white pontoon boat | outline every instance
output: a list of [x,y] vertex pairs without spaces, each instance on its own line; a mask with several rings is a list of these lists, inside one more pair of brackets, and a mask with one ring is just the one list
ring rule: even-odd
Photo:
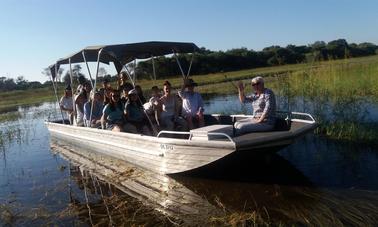
[[[253,117],[246,115],[221,115],[217,114],[205,115],[205,126],[188,132],[170,131],[160,131],[156,136],[119,132],[114,132],[95,128],[79,127],[67,124],[64,120],[47,121],[46,125],[55,143],[73,146],[112,156],[152,171],[165,174],[170,174],[186,172],[226,161],[231,157],[237,156],[242,158],[247,157],[249,153],[267,152],[273,152],[289,145],[302,136],[313,131],[318,126],[311,114],[293,112],[284,114],[284,118],[278,118],[275,131],[250,133],[239,136],[235,136],[233,125],[235,121],[244,118]],[[190,73],[191,63],[187,74],[185,74],[180,64],[177,53],[192,53],[199,49],[194,43],[161,42],[146,42],[142,43],[87,47],[74,54],[59,60],[50,67],[53,79],[61,64],[67,64],[80,63],[97,62],[97,70],[93,87],[96,87],[99,63],[113,63],[119,73],[123,67],[129,75],[129,79],[134,83],[131,74],[127,69],[126,64],[137,59],[152,58],[153,64],[153,57],[171,54],[175,57],[184,78]],[[88,71],[91,78],[89,66]],[[55,90],[57,86],[53,83]]]

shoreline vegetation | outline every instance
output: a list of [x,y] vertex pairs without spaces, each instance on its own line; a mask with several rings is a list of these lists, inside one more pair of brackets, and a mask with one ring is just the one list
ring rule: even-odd
[[[311,112],[320,124],[317,133],[331,138],[375,145],[378,143],[378,121],[368,120],[368,105],[376,107],[378,102],[378,55],[373,56],[336,60],[258,68],[238,71],[214,73],[205,75],[193,75],[192,78],[200,85],[197,89],[206,97],[210,97],[226,95],[236,95],[238,90],[231,84],[235,81],[244,80],[247,84],[251,78],[257,75],[261,75],[266,78],[267,87],[271,87],[279,98],[280,105],[278,109],[285,110]],[[52,87],[41,88],[3,92],[0,93],[0,122],[11,120],[6,115],[14,116],[10,112],[18,111],[18,106],[33,105],[49,101],[56,101]],[[150,87],[157,84],[160,88],[165,79],[151,80],[142,79],[137,81],[147,94]],[[179,88],[182,82],[181,75],[169,79],[174,88]],[[58,98],[63,94],[64,85],[60,84],[58,92]],[[248,85],[247,93],[252,91]]]

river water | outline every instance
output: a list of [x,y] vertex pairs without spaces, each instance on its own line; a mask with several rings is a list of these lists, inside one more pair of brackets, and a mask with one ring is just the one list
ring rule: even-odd
[[[264,156],[242,162],[232,171],[221,171],[195,176],[190,175],[164,176],[148,173],[126,163],[106,157],[93,155],[89,158],[70,148],[57,146],[51,143],[49,133],[43,122],[48,118],[57,117],[56,104],[46,103],[39,106],[18,109],[21,118],[1,123],[0,178],[0,226],[38,225],[79,226],[104,225],[161,225],[165,226],[180,225],[229,225],[234,223],[255,224],[311,225],[338,226],[346,225],[359,226],[374,226],[378,221],[378,148],[366,145],[328,139],[320,136],[309,135],[274,155]],[[205,108],[208,113],[223,112],[225,107],[229,110],[239,110],[243,108],[232,95],[208,100]],[[376,105],[372,105],[370,118],[375,119]]]

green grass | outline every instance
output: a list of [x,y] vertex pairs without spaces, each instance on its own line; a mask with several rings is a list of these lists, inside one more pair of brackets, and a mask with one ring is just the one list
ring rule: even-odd
[[47,101],[51,101],[56,100],[54,93],[52,88],[38,88],[40,89],[19,90],[7,92],[1,92],[0,95],[0,113],[5,112],[13,111],[17,110],[17,107],[20,106],[30,105],[42,103]]
[[[377,144],[378,138],[378,127],[376,122],[365,124],[360,123],[366,116],[364,104],[371,103],[377,106],[378,98],[378,56],[365,57],[306,64],[299,64],[260,68],[230,72],[226,72],[203,75],[193,75],[192,78],[200,85],[196,89],[206,96],[212,96],[230,94],[237,94],[237,90],[233,85],[236,81],[243,80],[248,84],[250,79],[257,75],[263,75],[266,79],[266,86],[272,88],[279,97],[284,97],[280,102],[282,110],[301,111],[310,111],[321,124],[318,133],[337,139]],[[35,104],[56,100],[52,88],[43,88],[39,89],[0,93],[0,113],[15,110],[18,106]],[[136,82],[142,86],[147,96],[149,93],[149,88],[156,84],[161,88],[165,79],[154,80],[140,80]],[[175,89],[182,85],[182,78],[178,76],[169,80]],[[294,100],[302,99],[303,105],[299,107]],[[246,93],[251,92],[251,86],[247,86]],[[62,95],[61,88],[58,97]]]

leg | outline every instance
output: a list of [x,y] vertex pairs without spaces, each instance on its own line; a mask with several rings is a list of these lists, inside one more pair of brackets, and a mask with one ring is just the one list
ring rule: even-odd
[[250,132],[254,132],[269,131],[273,129],[274,127],[274,125],[272,125],[264,123],[258,123],[253,119],[243,119],[236,122],[235,121],[235,125],[236,135],[239,135]]
[[188,128],[189,130],[193,129],[193,120],[191,115],[189,115],[185,117],[187,122]]

